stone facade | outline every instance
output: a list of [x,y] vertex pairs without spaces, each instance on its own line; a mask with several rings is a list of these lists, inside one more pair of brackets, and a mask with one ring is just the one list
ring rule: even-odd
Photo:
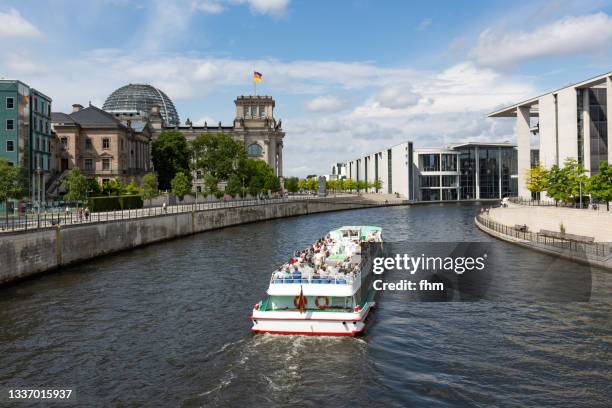
[[[176,130],[184,134],[188,141],[194,139],[201,134],[214,133],[223,133],[244,144],[245,149],[249,158],[263,160],[274,169],[276,176],[283,177],[283,139],[285,134],[282,129],[282,122],[274,118],[275,100],[270,96],[240,96],[234,101],[236,109],[235,117],[232,126],[223,126],[220,121],[217,125],[205,123],[204,126],[195,126],[188,118],[184,125],[178,126],[167,126],[164,122],[159,107],[154,107],[148,117],[153,133],[153,138],[157,137],[161,132],[169,130]],[[194,187],[196,191],[202,189],[202,180],[196,172],[194,176]]]
[[151,170],[150,145],[152,130],[146,122],[122,122],[110,114],[94,106],[85,108],[75,103],[72,114],[53,113],[52,118],[54,131],[56,135],[55,143],[57,147],[54,152],[53,171],[60,175],[65,175],[66,171],[76,166],[87,176],[96,179],[99,183],[116,178],[123,183],[128,183],[133,180],[139,184],[143,175]]

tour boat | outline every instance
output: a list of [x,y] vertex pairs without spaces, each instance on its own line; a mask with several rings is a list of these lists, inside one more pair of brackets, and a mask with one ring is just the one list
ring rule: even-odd
[[290,260],[272,273],[266,298],[253,306],[251,318],[253,324],[252,333],[274,333],[278,334],[355,336],[363,332],[368,315],[375,305],[371,268],[372,258],[382,252],[382,228],[374,226],[345,226],[330,232],[306,250],[296,252]]

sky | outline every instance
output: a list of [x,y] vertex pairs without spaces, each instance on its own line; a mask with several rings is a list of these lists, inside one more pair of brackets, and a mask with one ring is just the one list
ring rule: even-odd
[[182,122],[189,118],[196,124],[223,122],[230,126],[235,114],[234,98],[253,93],[252,73],[256,70],[264,75],[257,94],[271,95],[276,99],[275,119],[281,119],[286,135],[284,141],[284,175],[329,174],[332,164],[364,155],[410,139],[416,147],[442,147],[452,143],[471,141],[515,141],[513,119],[487,119],[490,111],[612,70],[612,0],[492,1],[288,0],[92,0],[85,1],[39,0],[0,0],[0,77],[21,80],[53,98],[53,111],[70,112],[72,103],[100,105],[113,90],[128,83],[148,83],[162,89],[174,102]]

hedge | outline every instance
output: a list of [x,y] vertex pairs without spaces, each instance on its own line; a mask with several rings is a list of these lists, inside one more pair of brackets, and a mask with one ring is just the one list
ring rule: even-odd
[[125,195],[123,196],[110,196],[90,197],[88,200],[88,206],[91,212],[97,212],[121,210],[130,209],[143,208],[143,200],[141,195]]

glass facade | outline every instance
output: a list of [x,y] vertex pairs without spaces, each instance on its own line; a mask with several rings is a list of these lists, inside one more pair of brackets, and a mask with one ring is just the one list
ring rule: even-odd
[[460,152],[459,159],[459,168],[460,172],[459,181],[459,199],[497,199],[509,196],[518,196],[518,180],[516,176],[518,171],[517,151],[514,147],[508,146],[466,145],[455,148]]
[[577,142],[578,162],[583,165],[584,162],[584,94],[585,96],[584,89],[577,89]]
[[435,153],[430,154],[419,154],[419,169],[422,171],[440,171],[440,155]]
[[476,199],[476,149],[468,147],[466,148],[457,149],[461,152],[459,156],[460,174],[460,199]]
[[600,163],[608,160],[608,145],[607,122],[607,92],[606,88],[590,88],[588,91],[590,124],[590,151],[591,171],[595,172],[599,171]]
[[453,154],[442,154],[441,157],[441,170],[444,171],[457,171],[457,155]]

